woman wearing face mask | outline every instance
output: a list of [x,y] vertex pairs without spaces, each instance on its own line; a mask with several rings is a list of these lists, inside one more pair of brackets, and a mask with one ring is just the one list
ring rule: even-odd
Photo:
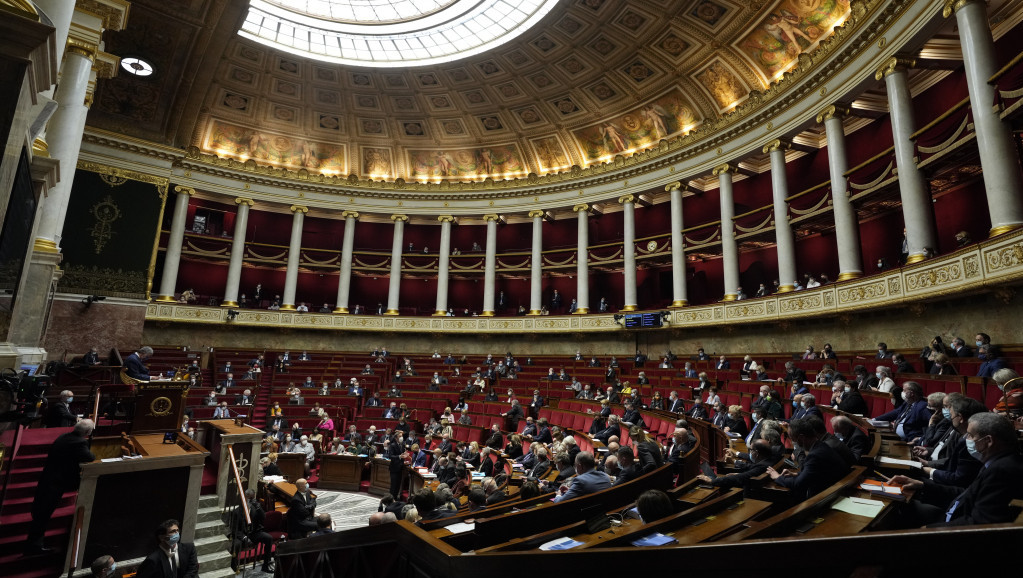
[[869,413],[867,405],[858,388],[854,387],[849,383],[839,380],[833,382],[833,386],[842,388],[838,409],[845,412],[858,415],[866,415]]
[[943,353],[940,353],[934,356],[933,362],[929,373],[932,375],[957,375],[955,368],[949,363],[949,359],[947,355]]
[[1005,414],[1013,420],[1023,420],[1023,379],[1014,370],[1003,368],[995,372],[992,379],[1004,394],[997,403],[993,411],[997,413]]
[[892,389],[896,387],[891,375],[892,375],[891,368],[887,366],[877,366],[875,375],[878,380],[877,391],[888,393],[892,391]]
[[947,431],[951,426],[950,420],[946,418],[943,412],[944,401],[947,394],[942,392],[936,392],[927,396],[926,400],[928,410],[932,412],[931,417],[922,435],[918,438],[910,441],[915,446],[934,447],[938,441],[944,437]]

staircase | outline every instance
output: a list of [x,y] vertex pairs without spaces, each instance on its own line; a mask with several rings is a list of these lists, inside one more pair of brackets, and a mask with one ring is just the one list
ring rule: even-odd
[[222,578],[236,575],[231,566],[230,541],[227,536],[229,529],[222,519],[221,515],[222,511],[218,504],[217,495],[200,496],[194,543],[198,555],[201,578]]
[[19,446],[11,465],[11,475],[6,497],[0,511],[0,567],[2,576],[25,578],[51,578],[58,575],[62,569],[74,513],[74,506],[77,494],[73,492],[64,495],[48,524],[44,540],[44,546],[56,549],[55,553],[27,558],[22,556],[31,520],[31,510],[37,484],[45,463],[49,447],[60,435],[69,432],[72,428],[49,428],[45,429],[27,429],[22,432]]

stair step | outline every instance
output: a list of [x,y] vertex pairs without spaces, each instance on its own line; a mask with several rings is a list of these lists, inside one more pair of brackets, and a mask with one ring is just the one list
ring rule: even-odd
[[209,508],[214,508],[218,507],[219,501],[219,497],[215,494],[208,494],[200,496],[198,505],[200,509]]
[[217,519],[218,520],[200,522],[195,525],[195,534],[196,538],[204,538],[224,535],[226,531],[225,526],[221,520]]
[[200,575],[204,578],[214,571],[226,568],[230,570],[232,555],[226,550],[221,550],[209,554],[201,555],[198,558],[201,571]]
[[212,537],[197,538],[194,542],[198,553],[200,557],[207,554],[212,554],[219,551],[227,552],[231,542],[223,534],[219,534]]
[[215,506],[213,507],[208,507],[200,508],[197,513],[197,522],[221,521],[222,509]]

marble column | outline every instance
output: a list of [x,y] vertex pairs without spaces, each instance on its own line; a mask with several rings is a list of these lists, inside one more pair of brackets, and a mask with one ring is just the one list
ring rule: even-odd
[[900,192],[908,249],[907,265],[924,260],[928,253],[934,254],[937,250],[937,234],[929,186],[917,165],[915,155],[915,144],[912,138],[915,127],[912,98],[905,68],[915,66],[915,61],[892,57],[883,64],[875,74],[876,81],[884,78],[888,95],[889,107]]
[[[451,230],[454,217],[450,215],[437,216],[441,224],[441,232],[438,267],[437,290],[436,303],[434,316],[446,316],[448,308],[449,278],[450,254]],[[489,235],[488,237],[488,253],[489,251]]]
[[483,309],[480,316],[489,317],[495,315],[496,272],[497,230],[497,222],[500,217],[496,214],[488,214],[483,216],[487,224],[487,229],[485,263],[484,291],[483,300]]
[[817,117],[817,122],[825,124],[832,197],[832,204],[838,257],[839,273],[836,281],[842,281],[862,277],[862,270],[858,220],[856,211],[849,199],[847,181],[844,173],[848,170],[842,117],[849,115],[849,108],[836,104],[827,107]]
[[177,193],[172,219],[171,229],[165,254],[164,263],[159,292],[156,301],[166,303],[175,302],[175,291],[186,223],[189,200],[196,191],[192,188],[178,185],[173,188]]
[[531,264],[530,308],[527,315],[540,315],[542,307],[542,276],[543,272],[542,261],[542,243],[543,233],[542,228],[545,212],[541,210],[529,211],[529,217],[533,219],[533,227]]
[[350,296],[351,280],[354,246],[355,229],[359,213],[354,211],[343,211],[342,216],[345,220],[345,225],[342,248],[339,281],[336,306],[332,313],[349,313],[348,307]]
[[97,46],[89,46],[84,42],[72,39],[68,43],[60,80],[54,96],[59,105],[47,125],[47,146],[51,157],[60,160],[60,180],[40,205],[35,245],[57,252],[61,233],[73,182],[88,110],[87,101],[91,102],[91,96],[87,94],[97,50]]
[[791,148],[791,144],[783,140],[777,139],[764,146],[763,151],[770,155],[774,220],[778,265],[779,293],[791,292],[795,289],[794,283],[797,279],[797,275],[794,238],[789,217],[789,209],[787,200],[789,194],[786,171],[785,151]]
[[577,307],[575,314],[587,314],[589,310],[588,251],[589,237],[588,233],[589,209],[588,204],[577,204],[573,208],[577,215],[578,232],[577,237],[577,289],[576,293]]
[[672,269],[673,297],[671,307],[683,307],[688,305],[686,279],[686,262],[684,250],[683,190],[681,182],[677,181],[666,186],[665,190],[670,193]]
[[623,255],[624,295],[622,311],[634,311],[638,309],[637,286],[637,271],[636,266],[634,196],[630,194],[619,197],[618,201],[623,207]]
[[1001,107],[995,108],[996,90],[988,81],[997,72],[999,64],[988,19],[987,3],[976,0],[945,0],[943,15],[947,18],[955,13],[962,51],[970,101],[991,223],[990,237],[1019,228],[1023,222],[1023,179],[1020,174],[1018,153],[1009,124],[1000,118]]
[[394,223],[388,294],[386,309],[384,315],[394,316],[399,315],[399,301],[401,278],[402,263],[403,233],[404,226],[408,219],[407,215],[395,214],[390,217]]
[[724,294],[723,301],[732,301],[736,299],[739,282],[738,250],[735,238],[733,218],[734,214],[734,209],[732,181],[735,167],[729,164],[723,164],[713,169],[713,174],[719,178],[720,222],[720,234],[721,238],[724,286]]
[[250,207],[255,203],[252,199],[241,197],[234,199],[238,207],[236,212],[234,234],[231,251],[226,286],[224,294],[224,299],[221,306],[226,307],[237,307],[241,273],[243,264],[247,231],[247,223]]
[[301,256],[301,247],[304,217],[308,210],[307,206],[293,205],[289,208],[293,213],[293,221],[290,239],[284,290],[280,311],[295,311],[298,277],[298,272]]

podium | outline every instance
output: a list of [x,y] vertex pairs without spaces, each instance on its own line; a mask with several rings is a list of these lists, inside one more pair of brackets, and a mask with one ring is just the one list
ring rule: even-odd
[[129,560],[145,556],[154,549],[153,531],[166,519],[177,519],[181,524],[182,541],[194,542],[204,461],[210,452],[185,435],[176,434],[175,443],[164,443],[163,433],[131,435],[132,440],[141,457],[121,460],[121,438],[95,438],[91,448],[99,460],[82,465],[82,480],[76,503],[76,528],[80,523],[81,539],[77,552],[73,547],[75,532],[70,536],[65,572],[68,567],[79,568],[101,555],[110,554],[117,560]]
[[217,469],[217,494],[219,507],[224,507],[233,479],[230,464],[230,454],[225,446],[232,446],[235,460],[244,488],[256,490],[256,481],[263,431],[249,425],[236,425],[235,421],[230,419],[201,421],[201,427],[205,433],[205,443],[210,452],[211,465]]
[[176,431],[182,424],[188,391],[190,385],[189,381],[152,381],[137,383],[136,390],[135,413],[132,428],[133,433]]

